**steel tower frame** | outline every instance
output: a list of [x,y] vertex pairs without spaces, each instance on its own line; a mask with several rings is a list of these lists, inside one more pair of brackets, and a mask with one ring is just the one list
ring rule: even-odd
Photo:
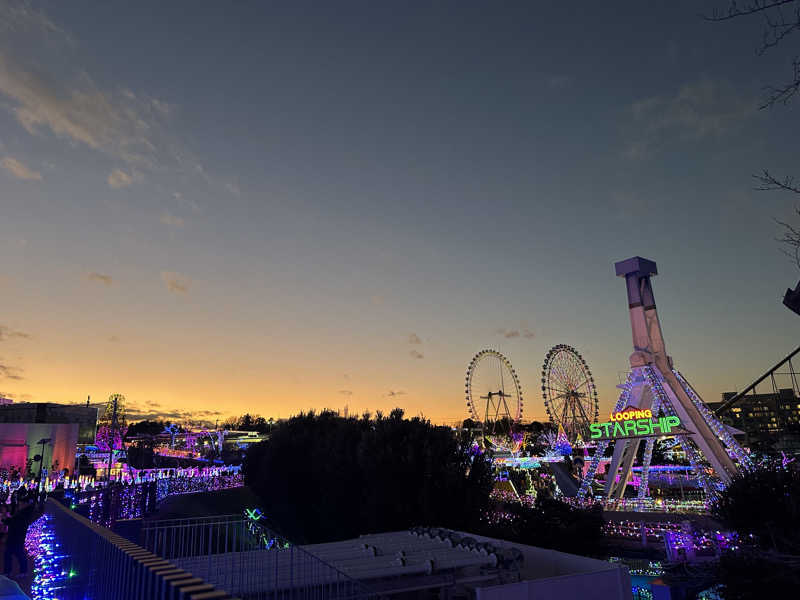
[[[673,360],[667,353],[655,302],[650,277],[658,274],[655,262],[637,256],[615,263],[616,276],[625,278],[634,351],[629,358],[631,369],[615,407],[615,412],[630,406],[639,409],[651,409],[654,415],[660,412],[678,417],[688,432],[677,437],[707,495],[714,496],[720,484],[727,484],[738,471],[749,466],[750,459],[723,424],[706,405],[684,377],[674,367]],[[603,494],[607,498],[621,498],[631,475],[631,469],[640,444],[646,442],[639,494],[640,500],[646,496],[649,465],[656,437],[616,440]],[[577,495],[583,497],[588,491],[600,461],[608,445],[608,441],[599,443]],[[712,472],[703,464],[704,458]]]

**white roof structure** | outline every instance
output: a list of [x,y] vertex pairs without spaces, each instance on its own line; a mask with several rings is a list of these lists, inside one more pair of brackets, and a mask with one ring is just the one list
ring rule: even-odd
[[516,579],[512,563],[489,543],[482,543],[473,538],[445,529],[417,528],[413,530],[364,535],[354,539],[328,543],[303,546],[306,551],[350,577],[363,583],[371,590],[383,594],[442,587],[444,581],[449,585],[457,584],[498,583],[510,577]]
[[236,595],[243,596],[257,595],[269,590],[276,592],[313,586],[322,587],[346,580],[363,587],[358,597],[411,598],[425,590],[448,588],[448,594],[483,600],[547,598],[584,600],[589,597],[617,600],[631,600],[631,585],[627,569],[617,564],[440,528],[415,528],[405,531],[363,535],[355,539],[276,550],[259,550],[191,557],[174,560],[176,565]]

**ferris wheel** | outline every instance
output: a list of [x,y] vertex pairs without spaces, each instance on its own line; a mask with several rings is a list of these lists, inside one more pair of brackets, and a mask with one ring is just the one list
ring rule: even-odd
[[544,361],[542,375],[542,392],[546,411],[550,420],[554,425],[563,427],[569,438],[574,441],[579,434],[586,439],[590,423],[598,422],[599,406],[595,383],[588,366],[578,351],[571,346],[560,344],[550,349]]
[[498,433],[502,430],[508,430],[513,423],[517,423],[522,419],[523,407],[522,392],[518,377],[509,360],[498,351],[488,349],[478,352],[470,361],[466,374],[465,389],[467,408],[472,419],[483,424],[484,430],[490,433]]

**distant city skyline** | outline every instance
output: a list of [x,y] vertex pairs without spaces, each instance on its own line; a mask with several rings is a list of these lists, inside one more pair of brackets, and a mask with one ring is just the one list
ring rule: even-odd
[[122,393],[139,412],[212,421],[247,412],[280,419],[304,410],[348,407],[352,414],[400,407],[442,423],[467,418],[462,386],[467,363],[481,348],[497,348],[510,359],[521,379],[526,419],[545,420],[539,381],[544,354],[555,344],[570,344],[583,354],[598,384],[601,416],[609,411],[632,349],[624,282],[614,275],[614,262],[639,254],[658,263],[654,287],[669,354],[707,402],[743,387],[796,347],[800,319],[780,304],[783,292],[800,278],[796,265],[780,253],[778,220],[796,222],[794,197],[755,191],[751,175],[765,168],[792,175],[797,107],[757,110],[762,87],[783,79],[792,57],[756,55],[761,24],[744,19],[716,25],[699,18],[695,2],[567,6],[450,2],[396,6],[371,2],[295,3],[20,2],[0,2],[0,393],[17,401],[103,404],[110,393]]

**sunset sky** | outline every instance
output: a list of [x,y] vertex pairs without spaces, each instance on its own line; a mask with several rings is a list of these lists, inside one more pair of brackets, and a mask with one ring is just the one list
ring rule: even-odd
[[670,355],[707,401],[747,384],[797,346],[800,319],[780,304],[784,289],[797,283],[800,270],[779,251],[777,219],[798,221],[793,197],[754,191],[751,174],[766,169],[800,176],[795,141],[800,110],[794,105],[758,111],[763,86],[788,77],[792,58],[780,50],[759,57],[760,21],[707,23],[696,2],[558,3],[514,2],[20,2],[0,0],[0,394],[22,401],[80,402],[122,392],[140,412],[213,419],[247,411],[280,418],[309,408],[390,409],[395,405],[442,422],[464,418],[463,375],[471,356],[488,346],[508,355],[521,377],[528,418],[543,418],[539,373],[547,349],[562,342],[580,349],[598,380],[602,414],[608,410],[632,349],[624,283],[614,276],[613,263],[637,254],[658,262],[655,293]]

